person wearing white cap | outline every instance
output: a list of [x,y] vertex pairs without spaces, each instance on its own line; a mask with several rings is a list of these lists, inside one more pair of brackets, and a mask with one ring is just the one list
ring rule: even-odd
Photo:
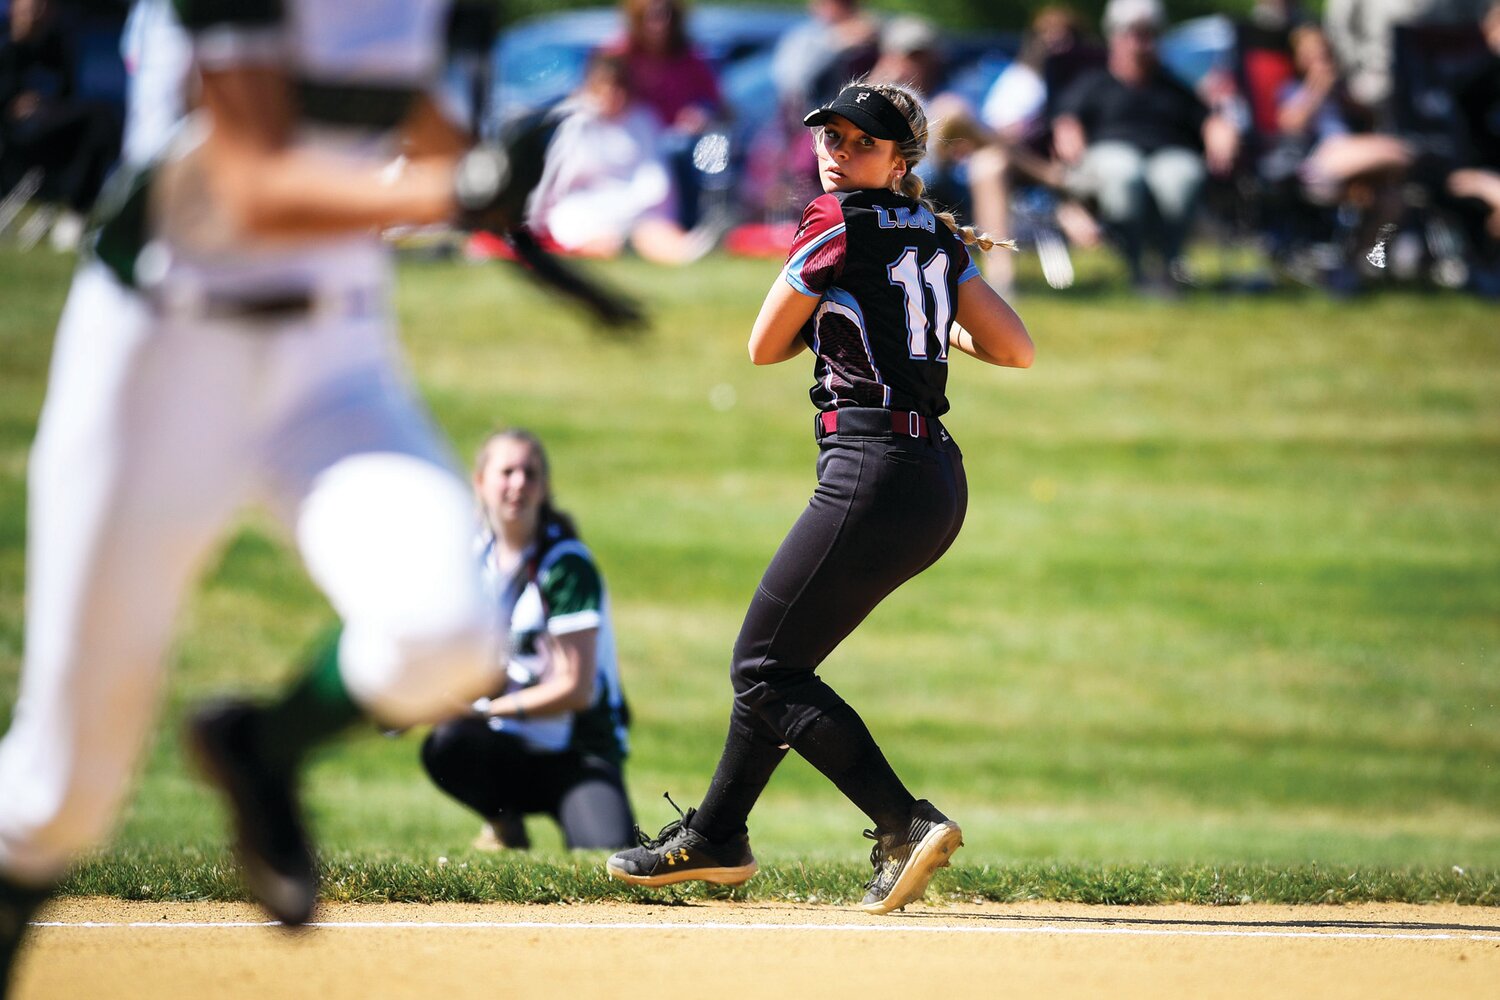
[[1136,286],[1157,284],[1146,280],[1143,257],[1149,249],[1159,253],[1167,278],[1182,278],[1181,253],[1207,172],[1227,173],[1238,151],[1238,134],[1233,123],[1209,110],[1197,96],[1160,64],[1156,42],[1166,18],[1160,0],[1110,0],[1104,11],[1103,26],[1108,39],[1107,66],[1081,77],[1060,96],[1053,138],[1059,157],[1073,168],[1070,183],[1078,193],[1096,199],[1101,217],[1113,230]]
[[880,32],[879,55],[866,80],[902,84],[914,87],[930,101],[945,85],[946,72],[941,39],[935,27],[925,19],[910,15],[900,15],[885,22]]
[[1111,37],[1138,24],[1145,23],[1158,30],[1164,27],[1166,19],[1164,7],[1160,0],[1111,0],[1106,6],[1102,16],[1102,26],[1106,37]]
[[1324,6],[1324,26],[1330,43],[1347,76],[1351,97],[1371,110],[1381,110],[1393,90],[1394,34],[1397,25],[1460,25],[1477,23],[1484,15],[1488,0],[1328,0]]

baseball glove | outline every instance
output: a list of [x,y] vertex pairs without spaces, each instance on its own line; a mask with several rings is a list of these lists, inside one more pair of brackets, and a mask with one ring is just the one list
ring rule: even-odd
[[524,117],[506,128],[498,144],[480,144],[460,159],[454,179],[455,198],[460,208],[460,224],[470,230],[488,231],[505,239],[518,261],[534,279],[586,309],[605,327],[619,332],[645,327],[647,317],[636,302],[575,266],[548,253],[524,225],[526,201],[542,177],[547,149],[557,125],[556,117],[545,112]]

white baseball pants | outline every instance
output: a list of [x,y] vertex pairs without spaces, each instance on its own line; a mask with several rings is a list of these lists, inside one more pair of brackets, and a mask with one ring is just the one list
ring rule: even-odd
[[162,319],[97,263],[76,276],[57,335],[48,393],[30,460],[27,616],[20,694],[10,731],[0,744],[0,873],[41,886],[60,876],[71,859],[108,834],[153,725],[163,687],[164,661],[177,609],[233,513],[250,499],[264,501],[294,536],[308,571],[344,620],[339,663],[348,690],[365,709],[392,726],[437,720],[494,685],[502,638],[484,600],[472,551],[473,500],[399,371],[382,276],[328,295],[328,304],[295,323]]

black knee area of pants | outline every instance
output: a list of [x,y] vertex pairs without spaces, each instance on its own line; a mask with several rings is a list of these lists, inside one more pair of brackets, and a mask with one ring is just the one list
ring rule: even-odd
[[735,716],[770,738],[775,737],[778,742],[792,743],[821,717],[848,707],[843,699],[815,673],[808,671],[759,671],[758,680],[736,695]]
[[420,755],[424,769],[439,788],[487,818],[496,816],[508,807],[506,783],[496,781],[495,776],[512,770],[515,762],[525,753],[519,741],[510,735],[489,730],[487,719],[475,717],[454,720],[434,727],[422,746]]
[[472,753],[473,737],[468,731],[467,719],[443,724],[434,727],[421,746],[420,757],[425,770],[436,783],[445,787],[445,779],[451,777],[460,766],[460,761],[467,762]]
[[770,654],[770,640],[754,636],[763,636],[772,630],[755,628],[758,604],[762,613],[775,615],[780,603],[760,590],[755,597],[735,649],[731,665],[731,680],[734,693],[734,717],[767,739],[774,738],[777,743],[788,742],[792,734],[805,728],[820,715],[843,705],[843,700],[815,672],[815,664],[801,662],[789,663]]
[[492,730],[486,718],[456,719],[435,727],[423,743],[420,755],[424,769],[439,788],[487,819],[545,813],[559,821],[569,847],[618,848],[633,846],[632,833],[634,822],[619,764],[574,751],[537,752],[512,733]]

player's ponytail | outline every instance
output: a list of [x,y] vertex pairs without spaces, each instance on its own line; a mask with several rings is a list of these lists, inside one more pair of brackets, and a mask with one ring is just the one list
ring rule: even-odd
[[998,247],[1013,250],[1018,249],[1013,239],[998,239],[987,233],[980,233],[972,226],[960,225],[952,212],[939,210],[933,202],[924,196],[924,183],[913,168],[926,157],[929,131],[929,123],[918,95],[912,90],[897,84],[881,83],[861,83],[861,85],[882,95],[905,116],[912,132],[911,140],[898,143],[898,152],[905,162],[907,169],[891,186],[895,192],[918,202],[930,211],[969,246],[985,251]]

